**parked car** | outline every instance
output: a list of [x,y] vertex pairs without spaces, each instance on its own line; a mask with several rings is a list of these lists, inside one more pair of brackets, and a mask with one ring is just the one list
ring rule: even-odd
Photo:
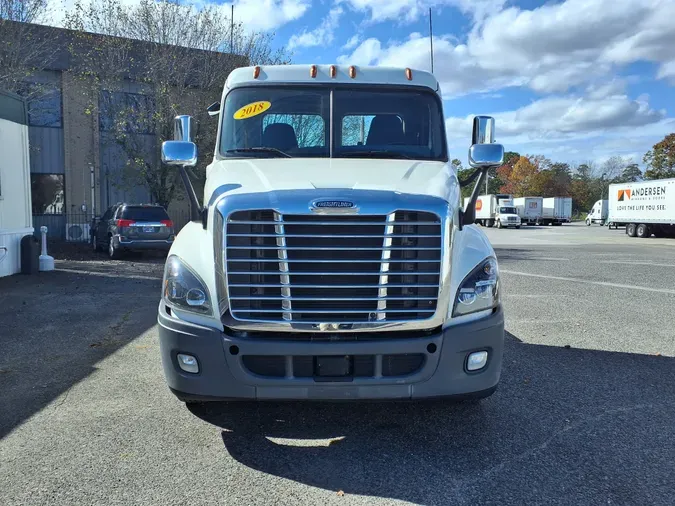
[[175,235],[173,224],[164,208],[160,205],[119,203],[107,209],[103,216],[93,220],[90,228],[91,232],[91,243],[95,251],[106,249],[110,257],[114,259],[119,258],[124,251],[155,250],[168,251],[173,243]]

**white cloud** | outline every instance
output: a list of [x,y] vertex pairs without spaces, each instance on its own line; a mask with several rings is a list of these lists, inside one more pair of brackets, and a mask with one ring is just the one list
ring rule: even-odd
[[[484,20],[476,22],[464,43],[459,43],[450,35],[434,36],[435,72],[445,93],[454,96],[472,92],[493,90],[509,86],[526,86],[540,93],[562,93],[573,87],[600,81],[613,73],[618,65],[644,60],[661,63],[657,78],[675,79],[675,62],[672,49],[675,45],[675,32],[670,21],[675,20],[675,0],[567,0],[561,3],[544,5],[530,11],[512,7],[488,15]],[[429,37],[412,36],[405,40],[392,41],[377,48],[373,38],[364,41],[368,48],[356,47],[351,55],[342,57],[346,62],[367,55],[370,64],[385,65],[391,63],[425,69],[429,68]],[[395,1],[381,3],[392,8],[400,5]],[[380,3],[357,0],[373,5]]]
[[370,65],[378,61],[381,55],[381,44],[377,38],[369,38],[361,43],[352,53],[350,56],[339,56],[336,61],[341,64]]
[[428,15],[429,8],[438,8],[446,6],[453,6],[479,20],[484,18],[488,13],[500,10],[504,4],[506,0],[344,0],[353,10],[368,13],[370,22],[397,21],[411,22]]
[[318,27],[311,31],[303,31],[300,35],[295,34],[291,37],[288,44],[288,48],[292,50],[299,47],[308,47],[323,46],[331,44],[334,39],[334,33],[338,26],[340,19],[344,12],[340,6],[331,9],[326,17],[322,21]]
[[343,45],[341,49],[344,51],[346,51],[350,50],[354,48],[359,44],[360,40],[360,36],[361,35],[358,34],[354,35]]
[[[593,133],[600,133],[613,130],[640,127],[658,122],[664,119],[666,111],[658,111],[651,108],[644,95],[633,101],[625,95],[614,95],[604,98],[578,97],[572,96],[543,98],[516,110],[492,114],[495,118],[499,137],[507,140],[512,137],[523,136],[532,139],[559,139],[577,135],[586,136]],[[465,137],[471,131],[472,115],[465,118],[450,117],[446,121],[446,128],[449,138]]]
[[[234,11],[234,18],[235,22],[242,22],[246,30],[255,31],[270,31],[302,17],[311,6],[310,0],[239,0],[235,2]],[[219,4],[213,1],[211,5],[219,5],[226,8],[227,12],[230,12],[230,4]]]
[[[548,157],[567,162],[578,162],[586,160],[600,161],[614,155],[636,158],[639,162],[643,153],[675,128],[675,120],[665,117],[665,111],[657,111],[650,107],[646,94],[633,100],[627,96],[613,93],[601,98],[593,98],[592,93],[583,97],[573,96],[556,96],[541,99],[516,110],[491,114],[496,121],[496,139],[508,149],[525,154],[544,154]],[[467,149],[471,135],[473,115],[465,117],[450,117],[445,120],[450,152],[462,153]]]

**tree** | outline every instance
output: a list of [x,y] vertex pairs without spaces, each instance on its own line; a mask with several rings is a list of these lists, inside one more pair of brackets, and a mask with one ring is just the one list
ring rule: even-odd
[[27,88],[26,83],[28,78],[41,70],[47,68],[54,58],[56,50],[53,40],[37,34],[37,28],[35,24],[46,20],[49,16],[48,0],[0,0],[0,89],[20,94],[29,99],[44,93],[38,86]]
[[489,193],[505,192],[503,189],[510,179],[513,168],[520,158],[520,154],[515,152],[506,152],[504,156],[504,163],[500,166],[494,169],[490,169],[490,175],[493,179],[489,183]]
[[620,156],[612,156],[602,164],[601,169],[600,169],[602,173],[600,177],[605,180],[612,180],[620,175],[626,166],[630,163],[630,159],[625,159]]
[[658,179],[675,177],[675,132],[665,136],[663,140],[655,144],[652,149],[647,152],[643,157],[643,161],[647,168],[644,175],[644,179]]
[[643,178],[642,172],[637,163],[631,163],[624,168],[620,176],[617,177],[612,180],[612,183],[640,182]]
[[[146,186],[154,201],[166,206],[182,194],[178,171],[161,163],[156,154],[160,142],[173,138],[173,118],[179,114],[190,114],[197,120],[198,126],[195,141],[201,154],[213,152],[218,122],[206,114],[207,106],[220,98],[223,85],[231,70],[244,64],[275,64],[288,63],[289,55],[284,49],[272,50],[272,34],[246,33],[242,24],[236,24],[232,33],[230,20],[216,7],[198,7],[169,0],[142,0],[135,5],[119,0],[80,0],[67,17],[67,27],[78,31],[78,39],[71,48],[78,64],[73,70],[87,91],[82,95],[81,106],[85,112],[97,110],[108,142],[120,148],[128,163],[116,185],[124,187]],[[205,178],[206,156],[191,173],[202,185]],[[237,55],[226,53],[231,45]]]
[[532,194],[536,179],[537,179],[538,169],[537,165],[525,156],[521,156],[514,165],[507,183],[502,187],[502,191],[518,197],[524,196]]

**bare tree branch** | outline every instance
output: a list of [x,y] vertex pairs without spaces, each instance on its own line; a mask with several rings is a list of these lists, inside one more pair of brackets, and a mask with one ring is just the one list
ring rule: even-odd
[[[166,0],[142,0],[134,7],[117,0],[96,0],[87,3],[78,2],[67,17],[67,26],[79,32],[79,41],[71,48],[78,61],[75,70],[80,79],[92,87],[90,97],[99,96],[98,90],[104,90],[97,104],[81,104],[85,107],[100,105],[102,120],[110,138],[124,151],[128,161],[122,177],[122,186],[146,185],[155,201],[167,206],[180,192],[176,171],[161,164],[157,157],[148,157],[147,134],[155,137],[157,150],[159,143],[172,137],[174,117],[180,113],[194,116],[199,126],[195,140],[201,153],[207,154],[214,151],[217,121],[206,114],[206,106],[220,98],[225,80],[233,69],[250,62],[259,64],[284,63],[290,59],[286,50],[273,51],[271,45],[273,34],[246,33],[242,24],[235,25],[233,35],[235,55],[224,52],[229,49],[231,24],[222,11],[214,7],[201,8]],[[129,82],[150,100],[129,100]],[[207,163],[205,155],[194,171],[203,182]]]

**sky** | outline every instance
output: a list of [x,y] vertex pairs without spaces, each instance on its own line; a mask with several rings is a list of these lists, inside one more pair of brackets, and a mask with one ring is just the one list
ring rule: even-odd
[[486,113],[496,117],[496,137],[508,150],[527,154],[542,154],[557,161],[580,163],[590,160],[601,163],[612,155],[621,155],[641,164],[644,153],[667,134],[675,131],[675,0],[570,0],[562,1],[518,0],[328,0],[311,2],[306,0],[242,0],[235,3],[235,17],[276,33],[275,42],[293,50],[293,63],[327,63],[407,66],[430,71],[429,11],[431,7],[434,37],[434,72],[442,88],[450,153],[465,162],[471,131],[471,116]]
[[[471,133],[471,117],[476,114],[488,114],[496,117],[496,138],[507,150],[527,154],[542,154],[551,159],[574,164],[592,161],[599,163],[616,154],[642,164],[642,155],[667,134],[675,131],[675,0],[319,0],[236,0],[234,21],[241,21],[249,30],[274,31],[274,44],[293,50],[293,63],[384,65],[430,70],[429,8],[432,13],[434,33],[434,73],[441,84],[450,154],[465,162]],[[228,11],[231,4],[213,0],[200,0],[201,5],[214,2]]]

